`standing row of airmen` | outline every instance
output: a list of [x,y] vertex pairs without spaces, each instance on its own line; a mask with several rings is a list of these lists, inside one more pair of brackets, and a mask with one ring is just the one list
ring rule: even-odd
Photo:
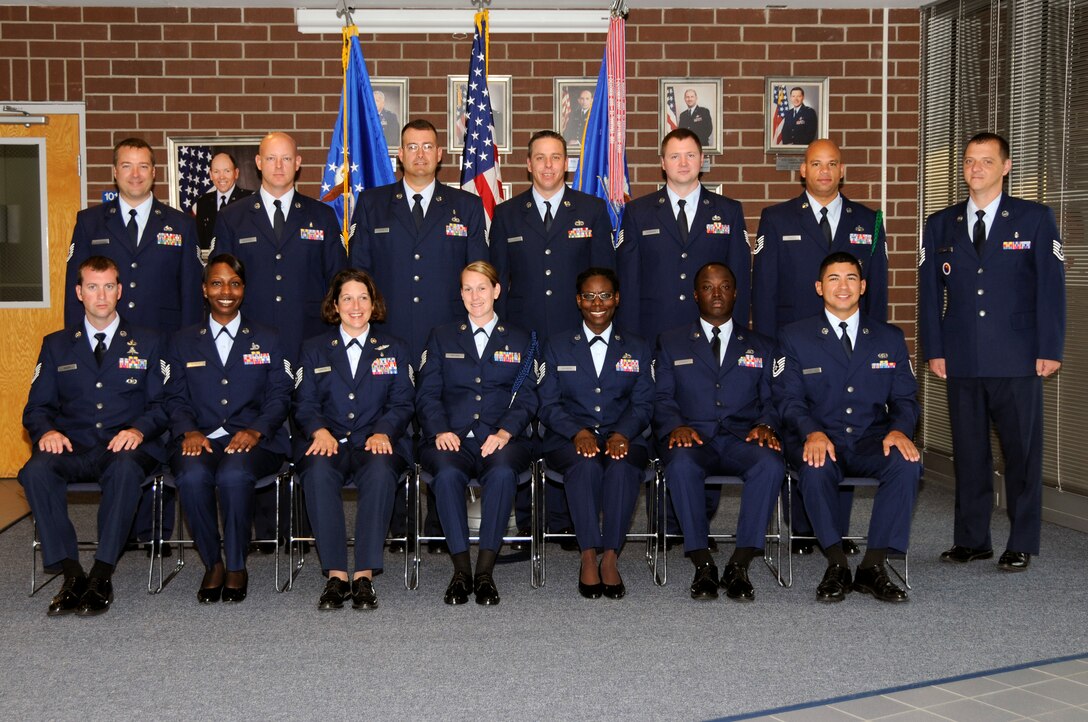
[[[24,419],[35,450],[20,475],[41,528],[45,564],[64,571],[65,582],[49,613],[101,614],[112,602],[110,576],[130,531],[144,477],[169,459],[206,569],[198,595],[203,602],[244,600],[248,581],[245,563],[255,480],[287,454],[286,416],[295,385],[294,444],[323,566],[330,578],[320,605],[376,606],[372,583],[393,500],[362,493],[368,459],[385,457],[383,474],[397,474],[406,423],[415,411],[421,427],[420,451],[455,568],[445,601],[499,602],[491,572],[521,465],[535,451],[520,440],[553,373],[562,402],[541,404],[546,461],[576,479],[578,458],[627,459],[642,436],[584,416],[613,416],[624,404],[596,402],[565,418],[562,384],[578,368],[645,376],[652,361],[641,338],[658,339],[654,428],[686,549],[696,568],[693,597],[717,596],[718,576],[705,536],[713,504],[701,487],[707,472],[743,475],[742,537],[719,582],[733,599],[753,598],[746,565],[760,548],[768,494],[749,479],[782,474],[781,444],[799,476],[804,505],[829,565],[817,597],[835,602],[853,587],[891,602],[907,598],[883,573],[883,554],[905,550],[918,475],[913,378],[902,333],[887,324],[887,251],[878,214],[840,195],[844,164],[834,143],[816,140],[805,152],[802,196],[765,210],[751,252],[740,204],[700,186],[700,139],[684,128],[666,135],[660,148],[666,187],[629,204],[615,252],[603,202],[565,186],[566,148],[561,134],[536,132],[527,147],[532,189],[498,206],[487,245],[479,199],[435,180],[442,152],[434,126],[419,119],[404,126],[399,152],[403,180],[359,195],[346,255],[334,213],[293,188],[302,160],[290,135],[266,135],[256,160],[263,182],[259,192],[218,209],[211,263],[201,270],[192,220],[153,199],[153,152],[140,139],[124,139],[114,150],[118,201],[79,213],[68,260],[66,330],[46,337]],[[1049,210],[1000,192],[1010,164],[1004,139],[984,133],[968,143],[964,166],[972,203],[986,212],[968,234],[963,203],[929,219],[921,259],[921,339],[933,372],[948,376],[955,445],[968,444],[984,463],[957,471],[956,544],[942,557],[960,563],[989,556],[988,450],[968,414],[1040,418],[1026,430],[997,422],[1005,450],[1024,448],[1023,479],[1009,483],[1012,533],[1000,567],[1023,570],[1039,548],[1040,446],[1008,437],[1041,434],[1041,378],[1058,369],[1065,323],[1061,241]],[[594,534],[603,482],[565,484],[583,559],[578,587],[585,596],[623,596],[616,560],[631,513],[616,515]],[[850,511],[835,491],[844,473],[898,478],[876,503],[896,518],[874,510],[868,548],[853,582],[842,541]],[[104,490],[96,564],[84,576],[63,502],[66,482],[99,479]],[[375,543],[357,542],[353,579],[332,529],[344,536],[338,489],[355,480]],[[474,575],[468,557],[462,488],[472,476],[499,492],[484,493],[485,522]],[[369,395],[333,382],[381,377],[400,410],[375,409]],[[995,340],[1019,349],[989,378]],[[252,394],[227,370],[240,361],[237,373],[268,374]],[[738,370],[760,379],[749,387],[723,375]],[[705,385],[687,385],[715,354]],[[222,552],[215,512],[216,488],[224,516]],[[414,408],[408,373],[419,359]],[[771,386],[797,393],[771,402]],[[563,364],[560,350],[590,357]],[[333,480],[322,494],[308,477]],[[82,403],[88,394],[101,396],[89,412]],[[634,505],[628,491],[615,509]]]

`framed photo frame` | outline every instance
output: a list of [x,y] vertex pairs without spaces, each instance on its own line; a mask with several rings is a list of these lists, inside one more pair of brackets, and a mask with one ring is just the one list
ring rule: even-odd
[[765,78],[765,153],[803,154],[808,144],[817,138],[828,137],[829,127],[829,81],[827,77],[808,77],[770,76]]
[[700,137],[704,154],[719,154],[723,152],[722,141],[722,78],[677,78],[660,78],[659,85],[659,139],[672,130],[681,127],[690,129]]
[[596,78],[583,77],[579,78],[555,78],[553,98],[553,129],[563,135],[567,144],[568,156],[577,156],[581,148],[586,120],[592,105],[594,92],[596,87]]
[[[512,75],[488,75],[488,86],[495,127],[495,141],[499,151],[505,153],[509,152],[512,144]],[[468,90],[468,81],[466,75],[448,75],[447,80],[447,122],[448,133],[446,153],[459,156],[463,150],[466,120],[464,110],[465,100]]]
[[405,77],[373,77],[371,81],[371,85],[389,152],[390,157],[396,157],[400,144],[400,134],[408,114],[409,86],[409,80]]
[[209,176],[211,158],[225,151],[233,157],[240,172],[236,185],[252,190],[260,189],[261,180],[255,161],[263,135],[246,136],[167,136],[167,182],[169,189],[168,201],[171,206],[188,214],[199,197],[214,188]]

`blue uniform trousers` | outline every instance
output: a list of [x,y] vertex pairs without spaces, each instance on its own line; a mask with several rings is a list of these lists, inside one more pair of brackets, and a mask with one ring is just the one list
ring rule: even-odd
[[705,479],[709,475],[728,475],[742,477],[743,485],[736,537],[736,546],[763,549],[768,524],[785,477],[785,466],[781,454],[752,442],[747,442],[726,432],[705,440],[702,446],[678,447],[662,450],[662,459],[665,465],[665,480],[683,533],[685,552],[707,548],[709,528],[706,511]]
[[98,545],[94,559],[115,566],[122,552],[132,526],[142,485],[159,464],[156,460],[138,448],[130,451],[113,452],[103,447],[71,453],[54,454],[35,450],[18,475],[40,532],[44,567],[53,567],[66,559],[79,560],[76,532],[67,513],[67,487],[69,483],[98,482],[102,491],[97,517]]
[[486,457],[480,455],[481,440],[475,438],[461,439],[460,451],[456,452],[438,450],[431,439],[420,453],[422,465],[433,477],[432,486],[437,503],[438,513],[450,554],[468,551],[468,533],[465,491],[471,479],[477,479],[483,489],[479,548],[483,550],[499,551],[506,531],[520,472],[529,468],[532,458],[528,441],[511,440],[505,447]]
[[323,570],[347,571],[346,530],[342,490],[347,483],[354,483],[357,490],[354,553],[355,571],[370,570],[380,572],[383,567],[383,546],[392,513],[397,482],[408,464],[399,454],[375,454],[360,447],[350,447],[341,443],[338,453],[333,457],[314,455],[303,457],[300,463],[300,478]]
[[[282,466],[284,457],[258,446],[249,452],[226,454],[225,449],[232,437],[229,435],[209,440],[213,448],[211,453],[205,451],[197,456],[182,456],[179,444],[171,460],[181,504],[192,532],[195,544],[205,566],[209,568],[221,560],[220,551],[221,541],[227,571],[238,571],[245,568],[254,508],[255,484],[259,479],[276,473]],[[220,538],[216,498],[217,491],[219,508],[224,532]]]
[[1005,459],[1005,487],[1007,511],[1011,526],[1007,547],[1011,551],[1039,554],[1042,499],[1043,402],[1041,377],[1008,377],[974,378],[951,377],[946,380],[954,454],[953,459],[956,478],[954,544],[979,549],[991,549],[990,525],[993,503],[993,461],[989,431],[991,418],[995,426]]
[[624,459],[616,460],[602,453],[590,458],[577,454],[572,443],[548,453],[544,459],[549,467],[564,474],[563,484],[578,543],[580,549],[618,550],[622,549],[638,497],[640,485],[648,462],[648,453],[644,447],[632,446]]

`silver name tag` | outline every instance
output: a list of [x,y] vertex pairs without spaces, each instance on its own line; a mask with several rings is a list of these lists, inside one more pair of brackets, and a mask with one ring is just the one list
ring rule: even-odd
[[653,235],[657,235],[661,232],[659,228],[655,229],[648,229],[644,230],[642,235],[645,236]]
[[314,368],[314,374],[321,374],[326,373],[331,371],[332,366],[325,366],[321,367]]
[[678,359],[674,361],[674,367],[676,366],[689,365],[693,364],[693,358],[689,358],[687,359]]
[[516,236],[514,237],[509,237],[507,240],[508,243],[513,243],[520,242],[524,241],[522,236]]
[[561,366],[557,366],[557,372],[572,372],[577,371],[577,366],[575,365],[564,366],[560,365]]
[[192,361],[186,363],[186,368],[205,367],[206,365],[206,361]]
[[451,359],[465,359],[465,353],[446,353],[444,358]]
[[380,228],[375,228],[374,231],[375,234],[388,234],[390,230],[389,227],[382,227]]
[[91,245],[107,245],[111,242],[109,238],[102,238],[98,239],[91,239]]
[[241,238],[238,241],[239,244],[248,244],[257,242],[257,236]]
[[56,371],[61,372],[73,371],[77,369],[77,364],[69,364],[63,365],[58,367]]
[[796,235],[784,235],[782,238],[783,241],[800,241],[802,238],[802,236],[798,234]]
[[813,368],[809,368],[803,369],[803,374],[806,375],[822,373],[822,367],[815,367]]

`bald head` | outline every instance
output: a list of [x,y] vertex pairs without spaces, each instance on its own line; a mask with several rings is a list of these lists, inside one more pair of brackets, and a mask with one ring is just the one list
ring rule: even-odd
[[800,169],[800,173],[808,193],[824,206],[838,195],[844,169],[839,148],[833,141],[826,139],[817,139],[808,145],[805,152],[804,161]]
[[271,132],[262,139],[256,161],[257,167],[261,174],[263,188],[277,199],[293,188],[296,175],[301,166],[301,157],[298,153],[296,141],[289,135],[281,132]]

